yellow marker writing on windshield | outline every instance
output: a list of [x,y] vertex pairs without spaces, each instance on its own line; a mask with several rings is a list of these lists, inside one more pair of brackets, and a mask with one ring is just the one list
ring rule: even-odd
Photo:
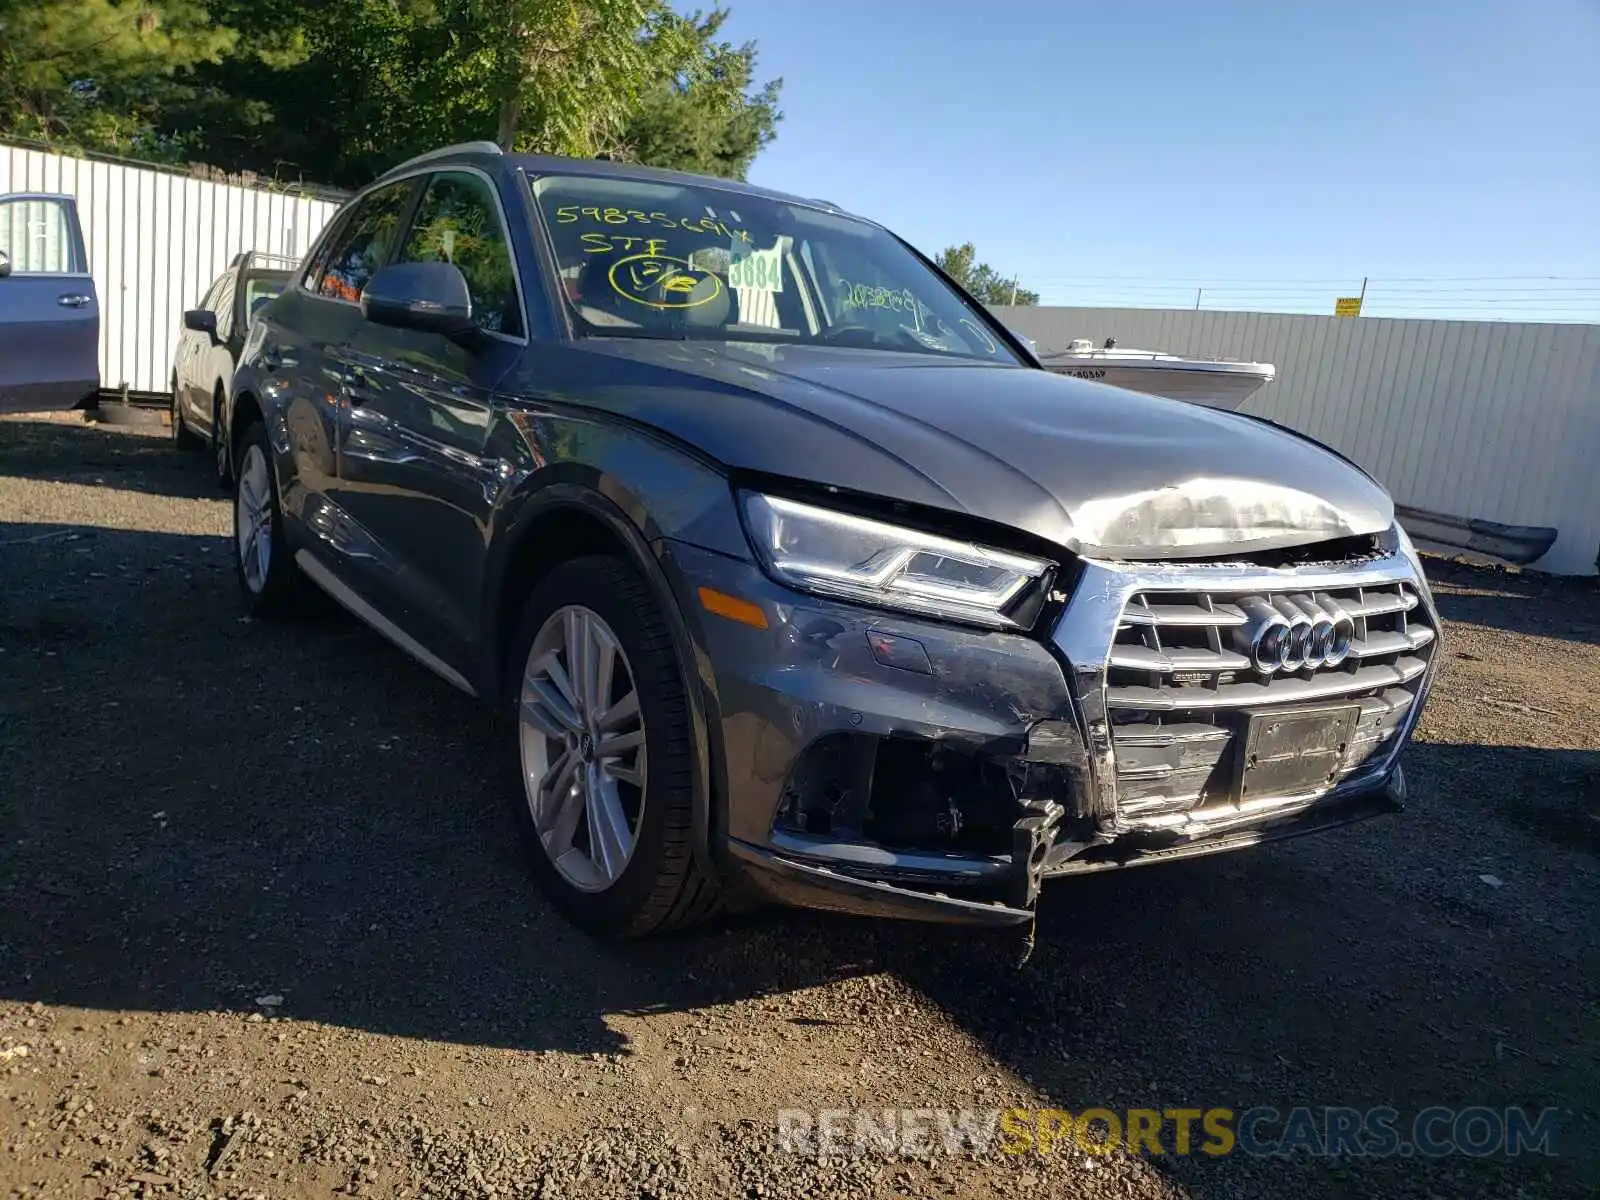
[[613,290],[625,299],[657,309],[691,308],[708,303],[722,293],[722,281],[716,274],[692,267],[686,260],[664,256],[645,254],[618,259],[611,267],[608,278]]

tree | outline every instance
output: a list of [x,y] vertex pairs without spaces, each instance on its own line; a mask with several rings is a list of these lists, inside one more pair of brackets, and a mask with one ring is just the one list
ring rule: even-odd
[[1015,278],[1003,277],[986,263],[977,262],[974,244],[969,241],[958,247],[947,247],[934,258],[938,266],[977,300],[988,305],[1038,305],[1040,298],[1038,293],[1019,287]]
[[581,157],[609,156],[740,177],[775,130],[778,83],[753,88],[754,47],[734,47],[717,37],[725,13],[679,15],[666,0],[0,0],[0,131],[95,150],[355,187],[403,159],[443,144],[494,137],[506,147]]
[[[677,27],[669,46],[648,48],[662,71],[656,83],[648,89],[622,132],[624,153],[644,164],[727,178],[744,179],[754,158],[775,137],[781,80],[771,80],[752,92],[756,57],[754,42],[737,47],[716,37],[728,14],[725,10],[714,10],[709,15],[673,16]],[[670,55],[681,50],[679,62],[670,62]]]
[[660,0],[474,0],[475,61],[496,114],[495,140],[506,150],[520,149],[588,157],[613,150],[618,144],[622,127],[648,85],[652,59],[646,48],[670,37],[675,20]]
[[197,67],[191,99],[167,112],[168,125],[192,147],[191,157],[232,170],[249,170],[273,177],[294,177],[345,187],[358,186],[406,157],[445,143],[485,136],[481,81],[464,78],[465,38],[471,26],[459,0],[212,0],[240,34],[237,50],[219,64]]
[[20,137],[77,148],[135,152],[158,160],[177,157],[182,147],[158,133],[162,108],[182,92],[182,74],[199,63],[220,61],[236,42],[236,30],[213,21],[205,0],[0,0],[0,128]]

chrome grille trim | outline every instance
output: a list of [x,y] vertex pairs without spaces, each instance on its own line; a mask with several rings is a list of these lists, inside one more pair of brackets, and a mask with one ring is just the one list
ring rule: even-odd
[[[1228,715],[1241,707],[1351,696],[1363,710],[1337,782],[1324,792],[1343,792],[1363,780],[1380,780],[1390,772],[1418,719],[1436,666],[1438,618],[1416,556],[1402,536],[1398,550],[1360,561],[1275,568],[1251,564],[1137,563],[1085,559],[1072,599],[1051,636],[1066,665],[1093,776],[1082,810],[1109,836],[1137,829],[1193,828],[1200,813],[1208,828],[1235,808],[1181,808],[1183,790],[1202,772],[1225,756],[1234,734],[1205,722],[1239,720]],[[1250,620],[1234,598],[1334,592],[1359,631],[1346,661],[1318,672],[1283,673],[1264,683],[1227,641],[1228,631]],[[1172,725],[1125,724],[1140,709],[1153,715],[1193,713]],[[1165,645],[1162,629],[1184,630],[1186,638],[1210,637],[1209,648]],[[1420,609],[1417,618],[1388,618],[1399,630],[1367,630],[1363,621]],[[1112,682],[1131,671],[1148,674],[1149,687]],[[1117,644],[1142,628],[1151,628],[1150,645]],[[1282,797],[1283,811],[1315,802],[1318,796]],[[1269,816],[1280,810],[1252,799],[1249,812]],[[1210,681],[1172,678],[1190,672],[1213,673]],[[1118,750],[1128,759],[1119,789]],[[1379,758],[1373,748],[1387,739],[1392,741]]]
[[1149,604],[1138,597],[1124,610],[1123,619],[1129,623],[1168,626],[1245,625],[1248,619],[1245,613],[1235,605],[1225,604],[1209,608],[1196,604]]
[[1401,658],[1392,666],[1385,665],[1362,668],[1356,672],[1332,671],[1306,679],[1295,676],[1275,678],[1268,682],[1232,683],[1216,690],[1196,685],[1165,688],[1108,687],[1106,699],[1107,707],[1117,709],[1139,709],[1151,712],[1231,708],[1320,700],[1378,688],[1397,686],[1414,680],[1426,671],[1428,662],[1415,658]]
[[1213,671],[1246,670],[1252,665],[1246,656],[1227,650],[1214,650],[1195,648],[1176,648],[1158,651],[1143,647],[1114,646],[1111,651],[1110,666],[1162,673],[1182,671]]
[[1382,615],[1403,611],[1408,612],[1413,611],[1419,602],[1415,592],[1405,591],[1394,597],[1383,595],[1368,598],[1358,603],[1345,603],[1343,606],[1348,614],[1357,619]]
[[[1406,632],[1390,632],[1382,631],[1370,632],[1366,638],[1352,642],[1349,652],[1351,658],[1376,657],[1417,650],[1432,642],[1435,637],[1434,629],[1425,626],[1407,627]],[[1386,612],[1402,611],[1397,609],[1390,609]]]

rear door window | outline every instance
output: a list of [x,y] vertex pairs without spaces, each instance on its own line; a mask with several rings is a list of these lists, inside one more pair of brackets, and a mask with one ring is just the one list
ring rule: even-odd
[[321,280],[325,271],[333,249],[342,237],[342,233],[345,223],[336,216],[334,226],[315,248],[307,261],[301,280],[302,285],[308,292],[319,293]]
[[388,260],[413,190],[414,180],[405,180],[376,190],[357,202],[357,206],[330,244],[326,267],[315,289],[324,297],[355,303],[371,277]]

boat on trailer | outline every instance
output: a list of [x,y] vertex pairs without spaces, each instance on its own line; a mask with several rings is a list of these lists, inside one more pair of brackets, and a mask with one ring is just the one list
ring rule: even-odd
[[1040,361],[1049,371],[1072,377],[1089,379],[1136,391],[1233,411],[1239,409],[1252,395],[1276,376],[1274,364],[1223,359],[1189,358],[1162,352],[1118,347],[1113,337],[1097,348],[1087,339],[1074,339],[1065,350],[1040,355]]

